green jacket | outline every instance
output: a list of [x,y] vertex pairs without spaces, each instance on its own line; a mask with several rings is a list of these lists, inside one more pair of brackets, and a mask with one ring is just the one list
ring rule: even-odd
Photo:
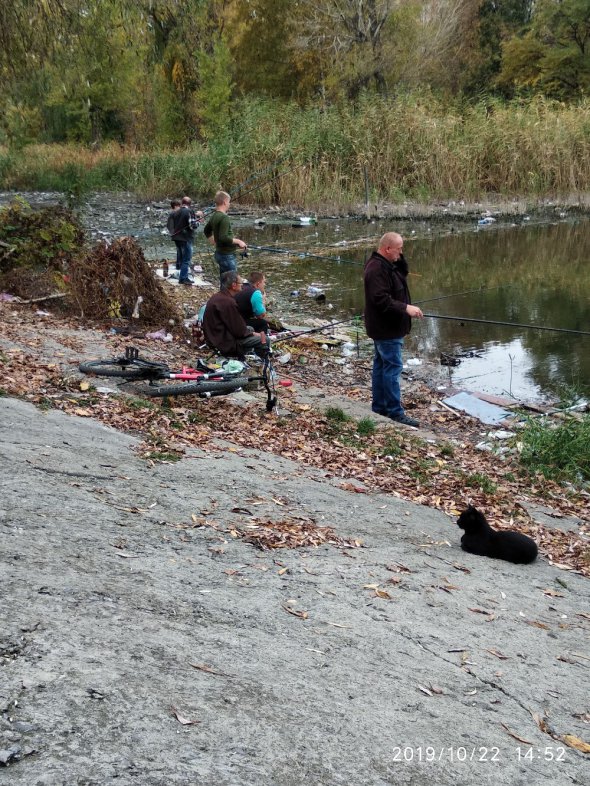
[[214,237],[216,250],[223,254],[231,254],[235,253],[235,247],[233,243],[233,235],[229,218],[223,211],[215,211],[208,220],[204,228],[204,234],[207,238]]

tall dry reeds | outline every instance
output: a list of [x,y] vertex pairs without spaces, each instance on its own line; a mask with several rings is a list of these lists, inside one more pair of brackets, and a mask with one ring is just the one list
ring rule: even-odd
[[219,186],[231,190],[260,170],[269,170],[242,190],[256,189],[243,197],[243,203],[294,205],[311,209],[345,211],[365,200],[365,171],[368,175],[371,202],[453,198],[476,199],[491,194],[537,198],[566,196],[590,192],[590,100],[570,106],[537,98],[527,102],[505,102],[489,99],[474,105],[447,104],[426,92],[387,99],[366,96],[354,106],[308,107],[249,98],[240,103],[223,133],[210,142],[181,150],[131,150],[113,144],[95,152],[72,146],[31,145],[20,151],[0,150],[0,183],[3,188],[82,192],[97,190],[129,190],[150,199],[186,192],[206,201]]

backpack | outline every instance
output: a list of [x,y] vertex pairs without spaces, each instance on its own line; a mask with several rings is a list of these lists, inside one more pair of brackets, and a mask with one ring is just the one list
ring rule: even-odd
[[194,231],[195,230],[197,229],[200,223],[199,219],[197,218],[194,210],[189,208],[190,217],[189,219],[189,223],[190,229]]

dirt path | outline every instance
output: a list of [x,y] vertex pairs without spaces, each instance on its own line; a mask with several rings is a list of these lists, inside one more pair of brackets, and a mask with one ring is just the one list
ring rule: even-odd
[[[222,445],[216,452],[189,451],[179,463],[151,465],[132,451],[137,441],[91,420],[52,411],[44,413],[21,401],[2,397],[0,401],[2,588],[0,658],[0,751],[0,782],[18,786],[37,784],[214,784],[224,786],[435,784],[582,784],[588,781],[588,757],[559,740],[567,734],[588,740],[588,643],[590,583],[579,576],[558,571],[543,560],[526,567],[483,560],[460,551],[456,526],[443,513],[386,495],[353,493],[317,471],[267,453]],[[255,519],[278,521],[299,517],[334,527],[340,537],[363,540],[364,547],[261,551],[230,533]]]

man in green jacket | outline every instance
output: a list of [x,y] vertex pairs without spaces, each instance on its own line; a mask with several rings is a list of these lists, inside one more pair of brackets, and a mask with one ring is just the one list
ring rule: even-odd
[[230,221],[227,215],[230,204],[230,195],[223,191],[217,191],[214,201],[216,208],[204,227],[204,235],[208,238],[210,243],[215,245],[215,259],[219,266],[221,278],[224,272],[237,270],[237,262],[235,252],[235,246],[245,251],[247,247],[245,242],[238,238],[233,236]]

